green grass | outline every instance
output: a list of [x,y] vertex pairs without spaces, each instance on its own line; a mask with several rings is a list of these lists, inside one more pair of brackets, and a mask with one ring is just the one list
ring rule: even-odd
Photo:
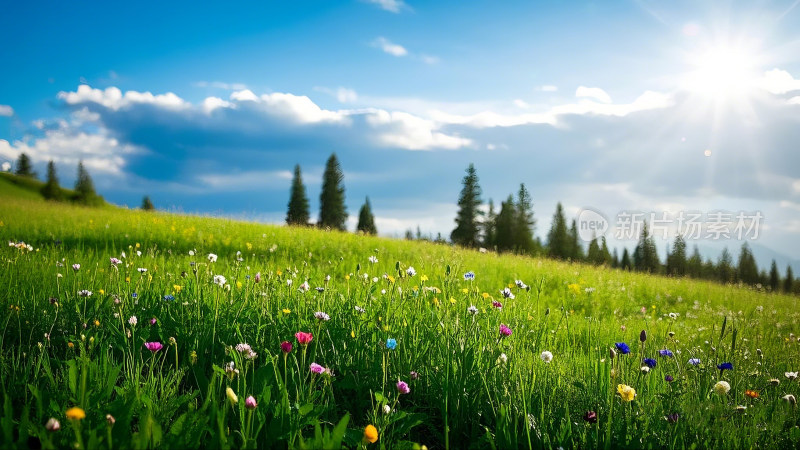
[[[173,448],[316,448],[361,447],[364,426],[374,424],[380,437],[370,448],[556,448],[791,448],[800,445],[797,409],[781,397],[798,394],[798,382],[784,376],[799,365],[797,298],[712,283],[650,276],[575,264],[456,249],[448,246],[206,218],[108,208],[92,209],[42,201],[0,181],[0,259],[2,415],[0,429],[2,447]],[[628,342],[632,352],[611,359],[609,349],[617,342]],[[619,384],[632,386],[638,395],[628,403],[616,392]],[[85,420],[69,420],[65,412],[76,405],[86,412]],[[259,355],[250,361],[234,347],[245,342]],[[294,337],[297,331],[312,332],[314,340],[305,348]],[[639,371],[645,356],[658,363],[647,375]],[[725,396],[712,392],[719,379],[732,386]],[[312,361],[330,369],[333,375],[310,373]],[[61,423],[61,431],[46,431],[51,416]],[[152,354],[143,343],[160,342],[165,348]],[[408,382],[410,394],[398,394],[397,380]],[[721,373],[715,365],[731,361],[735,369]],[[500,337],[500,323],[513,329],[512,336]],[[294,343],[290,354],[281,352],[281,341]],[[596,424],[582,419],[587,411],[596,412]],[[544,350],[555,355],[549,364],[539,357]],[[499,291],[508,286],[516,298],[504,298]],[[214,284],[215,274],[227,278],[225,287]],[[330,315],[329,322],[314,318],[317,310]],[[33,251],[5,245],[24,241]],[[248,395],[258,402],[254,410],[245,407]],[[227,387],[239,397],[235,404],[226,397]],[[665,347],[675,353],[673,358],[657,355]],[[523,280],[531,289],[514,287],[514,280]],[[688,364],[689,357],[702,359],[699,367]],[[647,330],[647,342],[639,343],[640,330]],[[473,282],[463,279],[468,270],[476,273]],[[758,399],[745,396],[745,390],[758,391]],[[387,339],[396,339],[396,349],[386,348]],[[122,260],[115,269],[109,261],[113,256]],[[238,375],[225,369],[232,360]],[[665,419],[677,412],[676,423]],[[311,290],[299,289],[306,280]]]

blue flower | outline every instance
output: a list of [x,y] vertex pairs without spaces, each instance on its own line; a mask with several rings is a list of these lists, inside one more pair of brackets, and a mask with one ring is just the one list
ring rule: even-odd
[[133,293],[132,294],[132,298],[137,298],[138,296],[139,295],[135,292]]
[[652,368],[656,367],[657,363],[658,362],[654,359],[650,358],[645,358],[643,361],[644,364],[649,367]]
[[674,356],[673,352],[667,349],[662,349],[664,350],[659,350],[659,354],[662,356],[667,357],[672,357]]
[[630,349],[628,345],[627,344],[623,342],[618,342],[620,343],[615,343],[615,345],[618,351],[622,354],[626,354],[630,353]]
[[701,362],[701,360],[697,358],[692,358],[688,360],[688,363],[694,366],[698,366]]
[[474,280],[475,276],[474,272],[470,271],[464,274],[464,280],[470,281]]
[[162,298],[166,301],[174,301],[175,297],[173,295],[169,294],[167,295],[166,295]]
[[671,382],[675,379],[670,375],[666,375],[665,377],[665,381],[670,382]]
[[396,340],[393,338],[388,338],[386,342],[386,348],[392,350],[396,348],[397,344]]
[[721,372],[725,370],[733,370],[733,364],[730,362],[724,362],[724,363],[717,365],[717,367]]

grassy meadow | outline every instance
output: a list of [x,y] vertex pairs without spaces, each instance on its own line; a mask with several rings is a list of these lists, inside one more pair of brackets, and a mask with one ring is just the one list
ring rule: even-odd
[[45,202],[25,188],[0,179],[0,328],[0,440],[3,448],[470,448],[798,448],[800,441],[796,403],[800,352],[798,299],[742,287],[645,275],[578,264],[465,250],[436,244],[106,207],[95,209]]

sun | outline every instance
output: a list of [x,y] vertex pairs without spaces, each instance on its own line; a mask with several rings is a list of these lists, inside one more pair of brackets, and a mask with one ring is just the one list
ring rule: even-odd
[[693,94],[717,101],[731,101],[747,99],[756,93],[759,87],[759,55],[752,47],[737,43],[718,42],[713,44],[704,46],[687,56],[687,63],[690,69],[685,75],[682,84],[685,89]]

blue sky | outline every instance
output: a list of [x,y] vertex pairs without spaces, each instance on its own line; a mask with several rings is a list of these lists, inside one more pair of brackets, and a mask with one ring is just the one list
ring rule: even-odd
[[[315,214],[323,162],[335,150],[344,168],[348,210],[353,216],[369,194],[381,234],[394,235],[419,225],[423,232],[450,234],[463,170],[472,161],[476,166],[485,198],[500,203],[524,181],[534,198],[538,235],[544,236],[557,200],[573,215],[589,206],[612,218],[620,211],[761,211],[764,218],[757,244],[797,259],[800,252],[800,118],[800,13],[796,2],[611,1],[607,2],[493,2],[368,0],[336,2],[255,2],[232,5],[199,2],[63,3],[16,2],[0,20],[0,161],[13,161],[22,150],[31,156],[42,174],[47,160],[56,160],[63,184],[73,183],[75,163],[83,158],[103,195],[112,202],[136,206],[147,193],[160,208],[280,222],[284,218],[292,166],[301,164]],[[740,242],[703,242],[702,246],[739,248]]]

